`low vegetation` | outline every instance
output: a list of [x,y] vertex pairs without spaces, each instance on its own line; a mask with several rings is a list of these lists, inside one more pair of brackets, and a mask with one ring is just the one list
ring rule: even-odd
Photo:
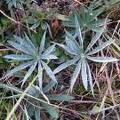
[[120,28],[119,30],[120,22],[120,0],[44,0],[2,0],[0,3],[0,98],[0,120],[120,120],[120,67]]

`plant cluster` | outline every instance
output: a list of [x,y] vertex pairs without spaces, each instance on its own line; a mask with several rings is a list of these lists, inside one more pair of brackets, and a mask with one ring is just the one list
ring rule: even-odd
[[[14,103],[11,111],[4,108],[5,106],[1,108],[8,112],[6,116],[0,115],[2,119],[19,119],[25,120],[34,119],[38,120],[43,119],[59,119],[62,112],[67,111],[74,113],[75,111],[65,107],[64,106],[68,103],[75,100],[74,93],[72,97],[72,92],[78,91],[81,95],[81,91],[78,86],[82,86],[85,93],[87,92],[94,98],[98,97],[97,96],[96,88],[102,95],[101,89],[98,82],[97,83],[94,75],[95,69],[96,65],[100,74],[104,70],[107,80],[109,76],[113,76],[111,72],[106,73],[106,66],[114,65],[114,64],[118,65],[116,69],[119,70],[119,54],[120,50],[119,45],[119,32],[118,28],[119,24],[118,23],[114,31],[109,31],[107,24],[112,21],[108,17],[104,18],[105,13],[109,7],[105,0],[104,6],[101,1],[93,1],[85,5],[77,1],[76,6],[74,5],[72,0],[69,4],[70,14],[69,16],[64,14],[56,13],[53,11],[54,14],[49,16],[49,11],[43,13],[36,1],[31,2],[22,0],[4,0],[8,7],[9,15],[0,10],[2,17],[0,26],[3,31],[0,31],[0,41],[2,52],[0,50],[0,64],[5,64],[5,67],[2,68],[3,71],[7,71],[2,75],[0,84],[1,92],[1,101],[5,99],[10,102],[9,106],[12,106],[11,101],[17,101]],[[78,118],[84,120],[87,115],[94,114],[92,115],[102,112],[104,119],[105,117],[105,112],[107,108],[104,104],[104,100],[102,100],[102,103],[95,103],[93,108],[89,110],[89,111],[85,117],[86,112],[81,113]],[[67,87],[63,82],[63,77],[64,70],[67,70],[69,68],[71,69],[72,73],[67,80]],[[108,86],[108,90],[110,93],[112,101],[115,107],[116,103],[114,100],[114,96],[112,92],[112,82],[109,80],[114,78],[112,77],[107,81]],[[17,11],[25,12],[21,17]],[[111,4],[119,3],[119,0],[114,2],[107,2]],[[56,37],[54,37],[54,29],[58,32]],[[118,119],[120,114],[115,110]],[[12,25],[8,22],[12,21],[14,23]],[[11,29],[7,29],[7,24]],[[79,80],[82,81],[82,84],[78,82]],[[101,116],[99,114],[96,118]],[[33,7],[32,9],[29,6]],[[34,8],[36,6],[38,8]],[[17,28],[13,27],[16,26]]]

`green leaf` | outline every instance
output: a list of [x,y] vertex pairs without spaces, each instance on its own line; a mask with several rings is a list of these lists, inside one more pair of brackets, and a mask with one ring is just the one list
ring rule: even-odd
[[[88,17],[86,13],[87,11],[88,13],[87,8],[84,8],[86,7],[82,4],[81,3],[80,9],[81,15],[79,12],[79,15],[81,19],[81,21],[79,21],[79,23],[80,25],[82,21],[83,23],[81,24],[85,25],[87,22],[87,17]],[[77,14],[77,11],[76,12]]]
[[47,60],[59,59],[55,56],[57,55],[50,54],[48,55],[41,55],[41,58]]
[[94,37],[93,37],[86,50],[85,49],[85,53],[89,51],[98,40],[101,36],[104,31],[103,27],[99,32],[98,31]]
[[27,55],[23,54],[21,55],[11,54],[9,55],[5,55],[3,58],[16,60],[21,61],[29,60],[33,59],[32,56]]
[[49,83],[43,88],[43,92],[46,93],[47,92],[55,86],[56,82],[52,81],[49,82],[51,83]]
[[87,71],[86,60],[82,60],[81,67],[81,71],[82,81],[84,86],[87,91],[88,88],[88,77],[87,79],[88,75],[87,77]]
[[41,43],[40,44],[40,48],[39,49],[40,53],[42,53],[44,49],[45,43],[46,31],[45,31],[42,37]]
[[[92,110],[90,110],[90,112],[91,114],[95,114],[100,112],[102,112],[102,109],[100,109],[100,107],[96,105],[94,106],[93,107]],[[101,111],[100,111],[101,110]]]
[[55,74],[56,74],[65,69],[69,66],[70,66],[76,63],[79,59],[80,58],[76,57],[75,58],[66,62],[65,62],[57,67],[53,72]]
[[24,112],[25,116],[25,120],[29,120],[30,118],[28,114],[28,112],[26,108],[26,106]]
[[27,35],[28,34],[25,34],[25,38],[27,43],[25,44],[28,45],[29,43],[29,49],[30,47],[32,51],[35,51],[36,49],[34,45],[30,39]]
[[74,12],[72,11],[73,12],[68,18],[68,20],[62,22],[62,25],[66,27],[75,28],[74,17]]
[[73,87],[77,79],[81,69],[81,62],[80,60],[76,66],[75,70],[71,79],[70,86],[70,90],[72,93]]
[[97,10],[93,10],[91,11],[93,12],[89,13],[90,10],[88,8],[88,12],[90,17],[89,22],[94,21],[94,18],[95,20],[97,16],[98,17],[105,9],[105,7],[101,7],[99,8],[95,9]]
[[39,108],[35,108],[35,119],[37,120],[41,120],[40,115],[40,109]]
[[38,88],[40,87],[32,85],[28,91],[27,90],[27,94],[28,94],[34,97],[38,98],[40,93],[39,89]]
[[22,50],[23,48],[26,49],[30,54],[34,54],[36,49],[35,48],[30,39],[29,39],[27,35],[23,38],[16,36],[14,36],[15,40],[15,42],[19,44],[21,47],[22,45]]
[[69,18],[66,16],[58,13],[57,12],[55,16],[60,20],[65,21],[69,21]]
[[46,72],[51,79],[57,83],[57,81],[53,72],[49,66],[44,62],[42,60],[42,64],[44,68],[46,71]]
[[102,50],[113,43],[113,41],[111,40],[103,43],[99,46],[94,49],[88,53],[86,54],[88,55],[92,55]]
[[76,15],[75,14],[75,19],[76,31],[78,36],[79,42],[81,47],[83,48],[83,40],[81,30],[78,20]]
[[87,59],[91,60],[91,61],[103,63],[108,62],[115,62],[119,60],[117,58],[109,57],[93,57],[87,56]]
[[30,49],[29,51],[23,44],[16,43],[18,42],[8,41],[8,43],[16,49],[23,52],[24,53],[29,54],[27,55],[31,55]]
[[7,73],[6,76],[10,76],[17,72],[22,70],[30,66],[34,63],[34,61],[30,61],[23,64],[20,64],[20,65],[14,68]]
[[91,92],[92,90],[92,94],[94,97],[94,94],[93,83],[92,78],[91,71],[88,63],[86,61],[87,68],[87,72],[88,76],[87,74],[89,84],[90,86]]
[[54,95],[47,95],[49,99],[49,100],[53,100],[61,102],[62,101],[69,101],[75,98],[73,97],[68,95],[60,94],[56,94]]
[[55,44],[62,48],[70,54],[75,55],[77,55],[76,52],[72,51],[68,46],[62,44],[56,43]]
[[45,55],[46,56],[52,53],[55,49],[55,45],[53,45],[49,47],[43,52],[44,53],[41,55]]
[[66,39],[65,40],[68,48],[69,46],[70,50],[77,54],[78,52],[79,54],[80,49],[79,45],[72,35],[66,31]]
[[57,119],[59,116],[57,110],[53,107],[47,104],[42,104],[42,105],[48,112],[51,116],[52,118]]
[[22,79],[23,83],[22,81],[22,87],[23,85],[26,81],[31,75],[35,69],[35,68],[37,64],[37,62],[35,62],[30,68],[26,74],[23,80]]
[[38,80],[40,89],[42,90],[42,86],[43,82],[42,83],[43,77],[43,70],[40,60],[38,63]]
[[0,88],[2,88],[13,91],[17,93],[20,93],[21,95],[22,91],[20,89],[12,85],[11,85],[0,83]]
[[98,20],[96,21],[94,23],[94,21],[89,24],[88,27],[88,28],[93,30],[95,32],[100,32],[102,28],[106,27],[104,26],[105,24],[105,20]]

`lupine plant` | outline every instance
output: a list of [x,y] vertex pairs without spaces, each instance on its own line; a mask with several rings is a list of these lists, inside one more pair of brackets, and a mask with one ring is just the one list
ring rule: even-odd
[[[21,119],[26,120],[27,117],[29,119],[34,118],[36,120],[41,119],[41,115],[39,115],[45,111],[48,112],[51,117],[51,119],[57,119],[59,116],[58,112],[59,112],[58,108],[54,108],[56,107],[52,104],[50,103],[53,101],[60,102],[65,101],[67,102],[73,99],[74,99],[74,97],[64,94],[66,93],[55,94],[51,94],[50,91],[55,85],[55,83],[56,82],[52,81],[50,82],[43,88],[43,92],[44,94],[42,94],[42,93],[37,85],[32,85],[26,94],[26,97],[23,99],[26,100],[27,104],[25,108],[24,107],[23,118]],[[23,91],[24,90],[22,90],[18,88],[13,85],[0,84],[0,88],[4,88],[8,90],[10,90],[14,92],[14,95],[7,97],[10,98],[16,98],[20,97],[20,96]],[[48,100],[47,102],[44,96],[44,95],[45,94],[47,98]]]
[[99,39],[104,31],[104,28],[102,29],[98,32],[97,31],[95,35],[92,39],[87,48],[84,47],[84,42],[83,35],[82,35],[80,26],[78,20],[78,19],[76,15],[75,16],[76,34],[74,36],[70,33],[66,31],[65,44],[63,44],[55,43],[69,53],[72,59],[64,63],[59,66],[53,71],[55,75],[57,73],[58,73],[62,70],[66,68],[71,65],[75,65],[76,67],[70,82],[70,91],[72,91],[77,78],[78,78],[79,74],[81,74],[83,85],[87,91],[89,86],[93,93],[93,84],[91,72],[89,64],[89,61],[97,62],[101,63],[108,62],[113,62],[117,61],[117,59],[112,57],[98,56],[92,56],[99,52],[103,50],[105,48],[111,44],[112,44],[113,40],[111,40],[104,42],[100,45],[94,48],[93,47]]
[[25,0],[3,0],[8,4],[8,8],[11,9],[13,7],[18,8],[22,8],[23,3],[24,5]]
[[105,20],[106,19],[98,19],[99,15],[103,13],[101,12],[103,12],[105,8],[103,7],[99,7],[97,10],[96,7],[94,4],[90,4],[90,5],[87,9],[84,5],[80,5],[80,10],[77,11],[77,10],[73,8],[73,10],[71,14],[66,21],[63,22],[63,25],[67,27],[75,28],[76,24],[75,26],[74,17],[74,15],[75,13],[78,19],[79,24],[81,28],[81,30],[88,30],[99,31],[100,27],[103,26],[104,26]]
[[[116,119],[114,114],[113,110],[119,119],[119,89],[119,61],[118,63],[120,50],[119,37],[119,20],[113,15],[115,14],[119,17],[116,11],[117,7],[113,8],[113,4],[120,2],[120,0],[89,0],[88,3],[83,3],[78,0],[70,0],[68,5],[64,0],[49,1],[45,0],[3,0],[0,3],[1,22],[0,39],[0,57],[1,55],[0,64],[0,75],[2,76],[0,79],[0,90],[1,104],[3,107],[5,102],[6,103],[5,107],[0,108],[0,117],[7,120],[11,119],[32,120],[49,119],[47,120],[70,119],[91,119],[109,119],[109,114],[111,119]],[[67,94],[65,94],[74,92],[73,97]],[[97,71],[102,71],[98,68],[101,67],[103,71],[98,74]],[[64,10],[60,11],[65,5],[65,12]],[[76,81],[81,80],[82,85]],[[69,83],[66,86],[66,79]],[[8,105],[11,109],[6,109]],[[7,39],[10,35],[11,39]],[[102,79],[102,82],[97,81]],[[60,10],[57,9],[59,5]],[[55,32],[57,29],[57,35]],[[115,21],[112,20],[113,17]],[[119,9],[119,5],[117,5]],[[66,10],[67,6],[68,10]]]
[[26,68],[29,68],[22,81],[22,86],[26,81],[32,74],[35,70],[37,67],[38,75],[38,80],[40,89],[42,89],[42,81],[44,69],[48,75],[53,81],[57,82],[56,78],[51,69],[48,65],[47,60],[48,62],[53,59],[57,59],[56,55],[54,54],[55,46],[56,45],[53,45],[49,46],[46,50],[45,47],[46,31],[45,31],[42,38],[39,46],[37,47],[35,47],[35,46],[28,36],[25,33],[25,37],[23,38],[16,36],[14,36],[15,40],[15,41],[12,40],[7,42],[12,46],[12,47],[19,51],[20,54],[13,54],[5,55],[4,58],[9,59],[16,60],[22,63],[18,66],[9,71],[6,76],[10,76],[17,72],[22,70]]

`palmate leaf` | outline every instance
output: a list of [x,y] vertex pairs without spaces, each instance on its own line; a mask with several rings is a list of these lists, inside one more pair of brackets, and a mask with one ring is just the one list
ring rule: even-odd
[[105,27],[106,23],[110,22],[110,20],[106,20],[105,22],[105,19],[100,19],[100,20],[93,22],[90,24],[89,24],[88,28],[92,28],[95,32],[100,32],[101,30],[101,28],[105,28],[106,26]]
[[104,31],[104,28],[101,28],[101,30],[99,30],[99,33],[98,31],[92,39],[85,51],[85,53],[89,51],[98,40],[100,38]]
[[[25,32],[25,41],[26,39],[25,43],[26,41],[26,46],[29,45],[29,46],[31,49],[31,51],[36,51],[35,45],[33,43],[27,35]],[[30,44],[28,44],[28,43],[29,43]]]
[[75,52],[70,49],[71,48],[67,46],[59,43],[54,43],[57,45],[62,48],[69,53],[73,55],[77,55],[76,52]]
[[8,76],[10,76],[17,72],[22,70],[28,67],[29,67],[29,69],[26,73],[25,77],[23,78],[22,87],[27,80],[33,73],[35,71],[36,67],[38,67],[38,71],[37,69],[38,75],[38,81],[40,89],[42,90],[43,78],[43,70],[45,70],[50,78],[54,81],[57,82],[57,81],[54,74],[51,69],[44,61],[48,60],[57,59],[58,59],[54,53],[55,53],[55,44],[51,46],[46,49],[45,48],[45,43],[46,31],[45,31],[42,37],[42,39],[40,43],[40,47],[39,45],[35,47],[32,41],[27,35],[26,33],[24,37],[25,38],[17,37],[19,36],[14,36],[15,40],[16,41],[8,41],[10,45],[14,47],[14,48],[18,50],[23,54],[18,55],[14,54],[9,55],[5,55],[4,58],[9,59],[16,60],[21,62],[25,62],[24,63],[19,65],[13,69],[8,72],[7,75]]
[[[34,98],[36,101],[36,103],[38,99],[38,102],[42,104],[41,107],[42,105],[43,109],[47,111],[53,118],[57,118],[58,116],[58,111],[53,107],[46,103],[45,103],[43,99],[32,96],[28,91],[26,95],[31,98]],[[12,91],[16,93],[18,94],[16,95],[20,94],[20,95],[24,92],[20,89],[19,89],[16,87],[12,85],[9,85],[0,83],[0,88],[2,88],[6,89],[10,91]],[[13,97],[9,96],[12,98],[16,96],[11,96]],[[35,103],[32,104],[35,105]],[[31,112],[33,110],[32,108]],[[38,95],[39,97],[39,92]],[[29,90],[31,90],[30,88]],[[18,97],[20,97],[19,95]],[[33,93],[34,93],[34,92],[33,91]],[[40,101],[39,102],[39,100],[40,100]],[[31,100],[31,102],[32,102],[32,101]],[[41,110],[42,112],[42,109]],[[37,112],[38,112],[38,111],[37,110]],[[31,116],[31,115],[30,114],[30,116]]]
[[106,7],[102,7],[95,9],[90,6],[89,5],[88,12],[88,17],[89,15],[88,19],[89,17],[88,22],[95,21],[93,20],[97,18],[95,17],[97,17],[102,13],[104,12],[105,8]]
[[82,81],[84,86],[87,91],[88,87],[88,82],[87,69],[86,60],[84,60],[86,59],[82,60],[81,65],[81,71]]
[[57,119],[59,117],[58,112],[55,108],[47,104],[42,104],[42,105],[52,117],[53,119]]
[[52,53],[55,49],[55,44],[52,45],[45,50],[42,55],[45,56],[46,56]]
[[[102,27],[96,24],[100,22],[98,21],[101,20],[96,18],[104,11],[104,7],[100,7],[96,9],[95,10],[94,5],[90,4],[90,6],[86,9],[84,6],[83,9],[84,7],[82,15],[84,12],[84,17],[81,17],[81,18],[84,22],[84,26],[82,27],[87,27],[88,29],[97,32],[95,31],[100,31],[98,30],[102,28],[99,27]],[[103,27],[103,24],[102,25]]]
[[[67,20],[63,21],[62,24],[62,25],[66,27],[75,28],[74,17],[74,15],[76,11],[74,12],[73,10],[72,13],[69,17],[67,15]],[[77,12],[77,14],[78,14],[78,13]]]
[[31,75],[35,69],[37,64],[37,62],[35,62],[30,68],[26,74],[23,80],[21,81],[23,81],[21,86],[23,86],[26,81]]
[[11,9],[13,7],[21,9],[22,8],[24,3],[25,3],[25,0],[3,0],[6,1],[7,5],[8,3],[8,8]]
[[[81,26],[84,27],[84,25],[86,22],[86,15],[87,9],[83,4],[80,6],[80,10],[77,12],[78,11],[74,9],[74,14],[78,15],[77,16],[78,21]],[[78,18],[79,18],[79,19],[78,20]]]
[[20,51],[29,55],[31,55],[30,49],[29,51],[25,46],[22,45],[24,44],[20,44],[16,42],[10,41],[7,42],[16,49]]
[[31,44],[30,46],[29,41],[27,41],[27,38],[25,41],[26,36],[25,38],[20,38],[22,37],[16,36],[14,35],[15,42],[21,45],[22,46],[26,47],[27,49],[31,48]]
[[119,60],[117,58],[109,57],[101,57],[103,56],[99,57],[93,57],[87,56],[87,59],[91,60],[91,61],[103,63],[108,62],[115,62]]
[[104,19],[99,19],[96,21],[90,22],[92,23],[88,25],[88,28],[93,30],[93,31],[98,33],[102,30],[101,29],[106,27],[106,23],[110,22],[109,18],[108,20]]
[[99,46],[94,49],[88,53],[86,54],[88,55],[92,55],[99,52],[105,48],[113,43],[113,41],[111,40],[103,43]]
[[94,93],[93,84],[91,72],[88,62],[86,62],[87,68],[87,76],[90,88],[91,92],[92,90],[92,94],[94,97]]
[[[69,18],[69,20],[65,21],[63,21],[63,25],[67,27],[74,28],[78,28],[79,25],[82,31],[84,29],[95,31],[95,32],[98,31],[99,31],[99,29],[105,24],[98,25],[101,19],[97,19],[98,16],[104,11],[104,7],[100,7],[96,9],[91,5],[87,8],[82,4],[81,3],[79,11],[74,9],[73,7],[73,11]],[[76,23],[74,17],[77,16],[78,23],[77,21]],[[75,33],[80,30],[78,29],[73,31],[75,32],[73,33]],[[80,33],[81,32],[77,33],[80,34]],[[104,21],[105,23],[105,20]]]
[[81,69],[81,62],[80,60],[76,66],[75,70],[71,79],[70,86],[70,91],[72,92],[74,84],[75,84],[76,80],[77,79]]
[[57,55],[50,54],[48,55],[41,55],[41,58],[44,60],[48,60],[46,59],[50,60],[57,59],[59,58],[55,56]]
[[40,53],[42,53],[44,49],[45,45],[45,41],[46,31],[45,31],[42,37],[39,49]]
[[8,55],[5,55],[3,58],[15,60],[19,61],[32,60],[34,58],[32,56],[23,54],[21,55],[12,54]]
[[38,81],[40,89],[42,90],[43,78],[43,70],[41,62],[39,60],[38,65]]
[[4,89],[13,91],[19,94],[23,93],[21,92],[23,91],[13,85],[11,85],[0,83],[0,88],[4,88]]
[[81,30],[77,17],[77,15],[75,15],[75,21],[76,31],[78,36],[80,47],[83,48],[83,40]]
[[[93,48],[93,47],[102,35],[104,31],[104,25],[103,27],[99,26],[99,29],[96,27],[98,30],[86,49],[87,50],[83,50],[86,48],[83,45],[83,41],[82,34],[79,21],[78,22],[78,18],[79,16],[76,17],[76,15],[73,17],[75,17],[76,33],[73,35],[67,32],[65,42],[66,42],[64,46],[64,44],[54,43],[57,45],[62,48],[70,54],[72,58],[73,59],[69,60],[66,62],[57,67],[54,71],[53,70],[54,74],[56,74],[58,73],[69,66],[74,65],[76,66],[75,71],[74,69],[73,75],[71,79],[70,86],[70,90],[71,92],[79,74],[81,74],[83,85],[87,91],[89,86],[91,90],[93,95],[94,95],[93,86],[92,77],[89,65],[87,61],[90,60],[94,62],[114,62],[118,60],[116,58],[108,57],[94,57],[90,56],[93,55],[101,51],[105,48],[110,45],[114,42],[113,40],[109,38],[108,41],[104,42],[100,45],[95,48]],[[85,13],[81,15],[82,17],[82,19],[86,17],[86,13]],[[82,10],[85,12],[84,9],[85,9],[84,6]],[[97,16],[97,13],[95,13],[95,16]],[[104,37],[108,38],[107,36]],[[86,12],[88,12],[87,10]],[[84,22],[86,22],[85,20]],[[79,42],[78,40],[79,38]],[[102,10],[101,11],[102,13]],[[94,32],[95,34],[95,31]]]
[[43,67],[48,75],[53,81],[57,83],[57,81],[54,74],[51,69],[46,63],[42,61],[42,63]]
[[56,82],[52,81],[49,82],[51,83],[48,83],[43,89],[44,94],[45,93],[49,92],[49,90],[53,88],[55,86]]
[[69,66],[75,64],[79,59],[80,58],[76,57],[75,58],[64,63],[58,66],[53,72],[55,74],[56,74],[65,69]]
[[21,48],[25,48],[28,52],[29,51],[30,54],[35,54],[35,51],[36,49],[32,42],[26,34],[25,33],[25,37],[23,38],[16,36],[14,36],[15,40],[15,42],[19,44],[21,46],[23,47]]
[[51,46],[46,49],[41,56],[42,59],[48,59],[49,60],[54,59],[58,59],[54,52],[55,50],[55,44]]
[[15,73],[24,69],[32,65],[33,63],[34,65],[34,61],[31,61],[21,64],[18,66],[9,71],[6,75],[7,76],[11,76]]
[[74,99],[74,97],[68,95],[62,94],[49,95],[48,93],[47,97],[48,95],[49,100],[59,101],[60,102],[65,101],[69,101]]
[[66,31],[66,40],[65,38],[66,45],[70,50],[77,54],[80,50],[79,45],[75,39],[70,33]]
[[40,113],[41,110],[39,108],[35,108],[35,119],[37,120],[41,120]]

